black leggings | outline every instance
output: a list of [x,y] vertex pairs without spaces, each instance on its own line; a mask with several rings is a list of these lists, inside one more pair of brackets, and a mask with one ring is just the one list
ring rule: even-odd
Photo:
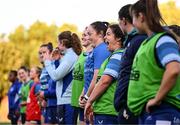
[[25,113],[21,113],[21,120],[22,124],[25,124],[26,118],[26,114]]

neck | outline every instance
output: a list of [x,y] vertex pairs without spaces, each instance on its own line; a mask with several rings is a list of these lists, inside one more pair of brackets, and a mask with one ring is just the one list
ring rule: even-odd
[[11,81],[13,84],[14,84],[17,79],[13,79],[15,80]]
[[132,24],[128,24],[125,31],[126,33],[127,34],[133,30],[134,28]]
[[114,47],[114,51],[115,51],[122,48],[122,45],[119,45],[118,43],[118,45]]
[[31,78],[28,78],[22,82],[27,83],[30,79]]
[[39,82],[39,78],[35,77],[37,78],[34,78],[33,80],[35,83]]
[[95,47],[102,43],[103,41],[104,40],[100,38],[96,41],[95,46]]
[[153,35],[153,32],[150,30],[148,29],[145,31],[149,38],[150,37]]
[[90,52],[93,48],[92,44],[88,45],[86,48],[86,52]]

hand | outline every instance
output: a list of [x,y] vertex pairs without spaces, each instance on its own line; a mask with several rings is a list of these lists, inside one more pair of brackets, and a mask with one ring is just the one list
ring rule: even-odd
[[26,101],[22,101],[20,104],[20,106],[26,106],[27,104],[27,102]]
[[154,106],[157,106],[161,104],[161,102],[156,100],[154,97],[153,99],[151,99],[147,102],[146,107],[146,112],[150,113],[151,112],[150,108]]
[[44,98],[44,91],[39,91],[39,96],[40,98]]
[[47,60],[51,60],[50,54],[47,52],[43,55],[43,61]]
[[62,55],[61,56],[59,48],[57,48],[53,50],[51,56],[52,59],[55,60],[59,60],[60,59]]
[[92,103],[91,103],[88,101],[85,106],[84,113],[84,119],[86,120],[90,120],[88,121],[92,122],[93,116],[93,112]]
[[85,97],[82,95],[79,97],[79,104],[81,108],[84,108],[86,104],[87,100],[83,98]]
[[12,114],[8,113],[7,117],[10,121],[12,117]]
[[47,103],[44,99],[41,103],[42,108],[43,107],[46,107],[47,105]]

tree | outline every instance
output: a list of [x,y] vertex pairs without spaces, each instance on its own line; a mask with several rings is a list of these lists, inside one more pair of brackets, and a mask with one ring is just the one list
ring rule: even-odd
[[7,77],[8,79],[8,72],[13,69],[17,70],[20,66],[24,65],[29,67],[41,65],[38,58],[38,50],[41,44],[45,43],[52,42],[54,46],[57,46],[57,37],[59,33],[65,30],[69,30],[78,34],[78,29],[76,25],[72,24],[63,24],[63,25],[59,27],[54,24],[48,25],[44,22],[36,21],[30,27],[26,29],[23,25],[19,25],[8,37],[8,41],[4,42],[5,35],[4,34],[0,35],[0,77],[1,75],[0,84],[0,100],[7,92],[10,84],[9,83]]
[[172,25],[175,24],[180,25],[180,15],[179,17],[180,13],[180,8],[177,7],[175,1],[173,0],[171,0],[166,3],[161,4],[160,6],[160,10],[162,14],[163,18],[168,25]]

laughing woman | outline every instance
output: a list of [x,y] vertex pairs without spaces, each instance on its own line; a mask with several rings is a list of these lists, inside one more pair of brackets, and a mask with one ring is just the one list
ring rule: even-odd
[[123,51],[122,46],[125,38],[123,34],[118,25],[114,24],[109,26],[106,32],[106,34],[105,38],[108,45],[108,50],[112,52],[112,53],[103,63],[100,68],[96,82],[95,88],[93,90],[89,98],[85,107],[85,114],[87,118],[91,114],[92,110],[91,108],[93,103],[94,120],[94,124],[117,124],[117,113],[114,108],[113,103],[114,96],[117,80],[118,76],[118,72],[120,72],[120,62]]

